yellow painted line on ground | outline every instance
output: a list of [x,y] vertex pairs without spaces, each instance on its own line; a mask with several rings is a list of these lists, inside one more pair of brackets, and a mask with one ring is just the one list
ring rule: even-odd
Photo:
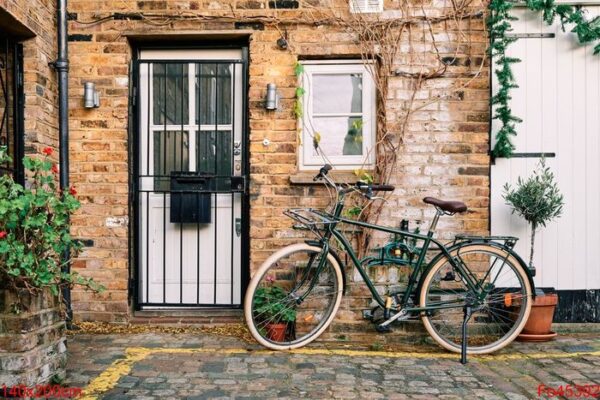
[[114,361],[112,364],[97,377],[91,381],[83,391],[79,399],[88,400],[93,400],[97,399],[99,395],[115,387],[121,377],[127,376],[130,372],[133,364],[144,359],[153,352],[153,349],[141,348],[127,348],[125,358]]
[[[321,355],[355,357],[372,357],[418,359],[453,359],[458,360],[459,355],[452,353],[394,352],[339,349],[298,349],[285,352],[281,352],[266,350],[251,350],[240,348],[223,349],[213,348],[152,348],[137,347],[126,349],[125,358],[114,361],[111,365],[96,378],[92,380],[84,390],[80,399],[87,400],[95,400],[100,395],[114,388],[122,377],[127,376],[135,363],[155,354],[217,354],[221,355],[228,354],[268,355],[279,354]],[[600,350],[590,352],[558,353],[522,353],[473,356],[469,357],[482,361],[496,361],[536,359],[555,359],[585,357],[600,357]]]

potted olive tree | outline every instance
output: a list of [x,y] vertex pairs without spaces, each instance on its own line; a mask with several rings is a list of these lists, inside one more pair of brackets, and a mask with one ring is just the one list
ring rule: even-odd
[[[62,194],[56,183],[57,165],[51,161],[52,148],[44,148],[42,157],[26,157],[23,161],[27,174],[27,185],[23,186],[15,182],[12,175],[0,173],[0,364],[9,366],[0,372],[0,377],[6,386],[21,385],[30,386],[47,383],[52,379],[59,380],[64,376],[66,357],[64,311],[62,307],[61,289],[66,286],[78,284],[100,291],[102,287],[74,272],[66,272],[64,268],[66,261],[64,255],[69,248],[72,257],[77,255],[81,246],[70,234],[70,217],[79,206],[74,188]],[[0,147],[0,167],[10,162],[6,147]]]
[[[533,263],[535,239],[537,231],[548,223],[561,215],[564,203],[562,195],[555,181],[554,176],[549,167],[546,167],[544,158],[542,158],[531,176],[524,181],[520,176],[514,189],[509,184],[505,184],[503,196],[507,204],[512,208],[512,212],[524,218],[531,227],[529,266],[533,268]],[[549,340],[557,335],[551,331],[551,327],[554,311],[558,301],[557,293],[538,293],[533,303],[529,318],[519,338],[523,340],[538,341]]]

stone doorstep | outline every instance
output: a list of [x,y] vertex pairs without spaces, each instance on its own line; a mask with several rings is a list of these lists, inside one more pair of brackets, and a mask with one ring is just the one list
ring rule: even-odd
[[17,354],[33,350],[40,345],[57,340],[64,336],[65,325],[65,321],[59,321],[54,324],[32,331],[25,333],[4,333],[0,334],[0,358],[4,354],[9,354],[13,353]]
[[150,324],[173,325],[207,326],[233,324],[238,324],[243,322],[243,310],[239,309],[204,309],[200,310],[149,310],[135,311],[133,317],[128,321],[132,324]]

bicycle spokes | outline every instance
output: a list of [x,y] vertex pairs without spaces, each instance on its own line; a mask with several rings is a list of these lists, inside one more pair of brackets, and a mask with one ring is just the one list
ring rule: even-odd
[[[522,271],[519,267],[512,264],[505,253],[492,252],[478,249],[460,252],[461,267],[458,268],[449,262],[442,263],[432,272],[426,288],[425,306],[438,309],[428,313],[428,318],[437,335],[451,346],[460,346],[462,341],[461,332],[465,306],[471,307],[472,315],[467,325],[468,335],[468,346],[471,350],[491,348],[501,342],[512,333],[515,328],[519,325],[529,298]],[[475,287],[468,283],[469,277],[474,279]],[[464,268],[468,269],[468,276],[465,277]]]
[[313,334],[330,316],[340,289],[335,272],[328,260],[319,252],[303,250],[286,255],[271,265],[262,275],[253,296],[252,303],[252,322],[261,336],[269,341],[283,344],[287,343],[291,344],[305,340]]

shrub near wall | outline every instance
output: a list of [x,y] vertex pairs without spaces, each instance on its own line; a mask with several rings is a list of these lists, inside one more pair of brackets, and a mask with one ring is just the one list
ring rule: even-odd
[[[68,248],[74,257],[81,246],[70,235],[70,216],[80,205],[73,196],[77,192],[72,188],[64,194],[57,188],[56,175],[58,167],[49,159],[53,152],[52,148],[44,148],[44,158],[24,158],[23,163],[27,171],[28,181],[27,188],[20,185],[9,175],[0,175],[0,383],[7,386],[24,385],[30,388],[36,385],[48,383],[52,378],[62,379],[65,375],[66,351],[65,325],[61,309],[61,288],[75,284],[101,290],[93,281],[83,278],[76,273],[68,273],[64,271],[66,253]],[[0,165],[10,161],[6,147],[0,147]],[[18,393],[17,397],[25,397]]]

